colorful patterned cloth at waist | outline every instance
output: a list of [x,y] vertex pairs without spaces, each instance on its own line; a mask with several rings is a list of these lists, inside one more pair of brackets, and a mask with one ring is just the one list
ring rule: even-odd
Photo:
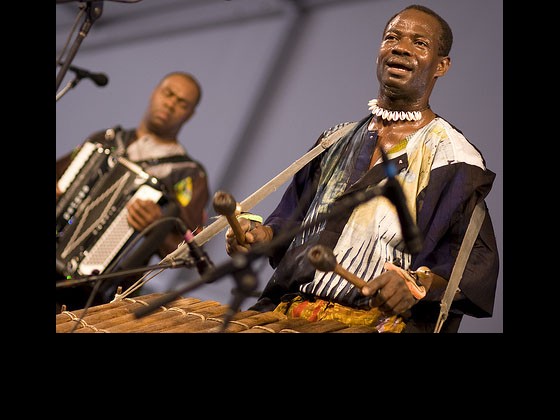
[[368,310],[357,309],[320,299],[316,299],[313,301],[307,300],[303,296],[298,296],[288,301],[280,303],[273,311],[284,314],[290,318],[303,318],[313,322],[325,320],[336,320],[350,326],[365,326],[375,328],[378,332],[389,333],[401,333],[405,326],[405,323],[401,317],[396,315],[389,316],[384,314],[377,308],[372,308]]

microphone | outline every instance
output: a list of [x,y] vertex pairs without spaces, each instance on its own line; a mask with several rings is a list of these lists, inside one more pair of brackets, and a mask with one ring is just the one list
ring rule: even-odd
[[185,240],[190,250],[190,254],[193,258],[198,271],[200,275],[204,274],[208,271],[215,268],[215,266],[205,251],[195,242],[193,233],[188,229],[185,235]]
[[409,252],[413,254],[419,253],[422,249],[423,245],[423,240],[420,230],[414,222],[408,208],[404,194],[401,186],[395,177],[396,173],[396,167],[389,160],[385,151],[380,147],[384,166],[388,179],[383,189],[383,193],[393,204],[396,208],[400,222],[402,235]]
[[84,69],[70,65],[69,69],[76,73],[77,77],[82,78],[88,78],[92,80],[96,85],[101,87],[107,85],[108,81],[108,77],[103,73],[92,73]]

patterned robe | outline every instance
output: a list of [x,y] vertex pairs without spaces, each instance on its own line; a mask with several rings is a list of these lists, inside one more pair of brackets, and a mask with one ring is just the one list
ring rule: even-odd
[[[443,278],[449,278],[472,212],[478,200],[487,196],[496,175],[486,168],[482,155],[456,128],[439,116],[386,152],[397,170],[396,178],[402,187],[413,219],[422,233],[423,245],[419,253],[410,255],[403,240],[398,215],[394,206],[383,194],[353,207],[343,206],[343,198],[355,193],[382,187],[387,178],[384,165],[379,163],[368,169],[377,138],[376,133],[367,130],[371,115],[358,122],[341,124],[323,133],[318,141],[333,132],[340,133],[340,139],[296,174],[277,207],[265,221],[278,234],[302,224],[308,227],[277,249],[269,259],[275,271],[253,309],[265,311],[274,309],[277,304],[299,294],[311,299],[315,297],[356,308],[366,308],[367,301],[354,286],[335,273],[316,270],[307,259],[307,252],[314,244],[322,244],[332,249],[340,265],[367,281],[382,273],[384,262],[400,258],[403,268],[415,269],[424,265]],[[463,314],[479,317],[488,317],[492,315],[499,265],[497,248],[492,224],[488,210],[483,225],[471,253],[460,284],[461,294],[452,306],[446,323],[449,331],[457,330]],[[428,330],[435,324],[439,310],[439,297],[432,292],[414,306],[406,325],[409,330]]]

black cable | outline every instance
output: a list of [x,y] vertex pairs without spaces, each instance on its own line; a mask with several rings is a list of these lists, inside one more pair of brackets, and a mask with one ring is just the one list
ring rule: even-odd
[[148,226],[140,232],[138,234],[121,252],[117,258],[105,269],[105,272],[109,272],[117,266],[121,261],[134,247],[138,242],[157,226],[163,223],[171,221],[175,221],[178,225],[182,235],[185,234],[187,229],[184,223],[180,218],[176,217],[164,217],[157,220]]
[[87,313],[89,308],[90,307],[97,292],[103,280],[101,279],[95,283],[92,291],[89,296],[87,301],[79,318],[76,320],[74,325],[70,332],[71,333],[73,333],[77,328],[77,327],[81,322]]
[[[177,223],[180,229],[183,229],[186,233],[186,227],[183,221],[177,217],[165,217],[155,221],[142,230],[125,248],[117,258],[106,270],[108,272],[119,263],[128,252],[139,242],[142,237],[144,237],[156,227],[160,225],[171,221]],[[95,297],[99,291],[101,285],[106,278],[100,278],[94,282],[94,286],[88,297],[82,313],[73,328],[70,332],[74,332],[78,325],[86,315],[93,302]]]

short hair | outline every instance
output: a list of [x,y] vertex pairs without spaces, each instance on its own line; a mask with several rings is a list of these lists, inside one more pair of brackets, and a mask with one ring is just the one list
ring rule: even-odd
[[447,22],[441,16],[431,9],[425,6],[414,4],[405,8],[398,12],[389,19],[384,29],[384,33],[385,32],[390,22],[403,12],[407,10],[416,10],[421,11],[435,18],[438,22],[440,26],[441,30],[439,41],[438,55],[444,57],[449,55],[450,53],[453,42],[453,36],[451,28]]
[[202,96],[202,88],[199,82],[195,76],[190,73],[182,71],[174,71],[169,73],[168,73],[160,80],[160,84],[165,80],[171,76],[176,76],[174,75],[180,76],[187,80],[191,81],[196,87],[198,92],[198,96],[196,102],[194,103],[194,107],[195,107],[200,103]]

